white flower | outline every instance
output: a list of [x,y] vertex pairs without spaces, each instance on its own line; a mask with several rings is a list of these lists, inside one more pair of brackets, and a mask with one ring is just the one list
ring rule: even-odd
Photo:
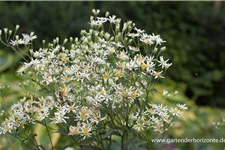
[[113,16],[109,16],[108,21],[111,23],[116,24],[116,20],[117,22],[116,17],[114,14]]
[[138,31],[136,32],[140,34],[145,32],[145,30],[138,29],[135,27],[134,26],[134,30]]
[[128,33],[127,35],[130,37],[134,38],[135,37],[139,37],[141,35],[138,33]]
[[139,48],[138,47],[130,46],[129,45],[129,49],[133,51],[138,52],[139,50]]
[[159,77],[160,78],[164,78],[162,75],[162,73],[163,71],[158,72],[154,71],[153,73],[153,77],[154,75],[156,79],[157,78]]
[[126,60],[129,59],[129,55],[128,57],[127,52],[123,51],[121,51],[117,56],[118,58]]
[[141,39],[139,40],[142,42],[146,44],[151,46],[154,42],[153,41],[151,37],[147,35],[142,35]]
[[69,127],[69,131],[68,135],[73,135],[71,136],[76,135],[77,135],[81,133],[81,130],[80,123],[79,121],[77,126],[71,126]]
[[163,68],[167,69],[173,64],[171,63],[167,63],[169,60],[170,59],[164,60],[163,56],[160,56],[160,61],[157,62],[159,62],[159,66],[162,66],[162,69],[165,69]]
[[19,45],[24,43],[23,42],[22,39],[18,39],[20,40],[16,40],[14,41],[12,40],[8,43],[11,44],[13,46]]
[[150,36],[152,40],[153,41],[157,44],[155,45],[160,45],[166,41],[163,41],[160,37],[160,35],[154,35],[154,33],[151,35]]
[[177,107],[182,110],[188,110],[188,107],[187,109],[186,104],[181,104],[179,103],[175,105],[177,106]]
[[175,109],[171,108],[170,112],[174,115],[172,116],[178,116],[179,117],[182,113],[182,111],[177,109],[178,108],[173,108]]
[[33,36],[26,34],[22,34],[23,38],[22,40],[24,45],[26,45],[30,44],[30,41],[32,41],[38,37],[35,35],[31,35]]
[[97,17],[98,23],[101,24],[105,23],[108,19],[109,18],[101,17]]
[[84,123],[83,121],[81,129],[81,135],[84,136],[84,139],[91,136],[92,126],[92,124],[88,123]]

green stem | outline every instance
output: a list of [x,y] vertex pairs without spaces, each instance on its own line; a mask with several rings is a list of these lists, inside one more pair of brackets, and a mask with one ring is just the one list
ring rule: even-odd
[[[28,147],[32,149],[36,149],[34,147],[29,145],[24,142],[23,141],[23,140],[16,136],[11,133],[7,133],[10,135],[16,138],[17,139],[22,143]],[[39,150],[38,146],[37,149],[38,150]],[[36,147],[36,146],[35,145],[35,147]]]
[[50,132],[46,123],[46,119],[44,122],[44,125],[46,129],[50,142],[51,146],[51,149],[53,150],[54,148],[51,137]]
[[125,146],[124,146],[126,142],[126,131],[125,129],[121,138],[121,150],[125,150]]

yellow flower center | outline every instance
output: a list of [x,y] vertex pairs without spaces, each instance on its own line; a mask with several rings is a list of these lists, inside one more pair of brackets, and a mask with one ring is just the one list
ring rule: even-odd
[[150,107],[149,112],[153,112],[153,109],[151,108]]
[[134,98],[138,95],[136,93],[132,93],[131,96],[133,98]]
[[147,64],[143,63],[142,62],[141,67],[143,69],[145,69],[149,66]]
[[118,79],[121,75],[119,72],[116,72],[115,75]]
[[83,130],[83,134],[86,135],[88,135],[89,131],[88,132],[88,128],[84,128]]
[[168,118],[165,118],[165,120],[168,124],[169,123],[172,121]]
[[67,94],[67,87],[65,86],[63,86],[62,92],[62,96],[66,96]]
[[141,56],[140,56],[136,59],[140,62],[144,60],[145,59]]
[[69,76],[68,76],[66,77],[66,81],[68,81],[72,78]]
[[110,78],[109,77],[109,74],[106,73],[102,76],[106,79]]
[[23,127],[24,127],[24,123],[22,122],[20,122],[20,126]]
[[131,50],[136,51],[138,49],[135,47],[131,46]]
[[80,75],[76,75],[76,78],[80,79],[82,77]]
[[160,124],[159,126],[158,124],[156,127],[157,130],[160,130],[161,128]]
[[5,124],[7,125],[9,122],[8,120],[5,120],[4,123]]
[[89,66],[87,65],[84,67],[84,70],[86,70],[86,72],[89,68]]
[[155,76],[160,76],[161,74],[161,72],[157,72],[156,71]]
[[122,96],[125,97],[127,97],[128,93],[126,92],[122,92]]
[[139,126],[137,127],[142,127],[142,124],[140,123],[136,124]]
[[65,63],[66,61],[67,63],[67,60],[64,54],[62,53],[60,53],[60,57],[61,61]]
[[102,95],[105,94],[105,90],[103,89],[102,88],[100,92]]
[[69,106],[69,110],[72,111],[73,110],[73,106]]

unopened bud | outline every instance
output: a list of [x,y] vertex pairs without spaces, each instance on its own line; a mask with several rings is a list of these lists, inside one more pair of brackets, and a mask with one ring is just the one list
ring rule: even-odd
[[20,26],[18,25],[16,25],[15,30],[16,32],[18,30]]
[[159,50],[164,51],[166,50],[166,46],[163,47]]
[[115,30],[116,33],[118,33],[120,29],[120,24],[117,24]]
[[105,33],[105,35],[104,36],[107,41],[109,40],[110,36],[110,34],[109,33]]
[[86,37],[83,41],[84,44],[88,44],[88,39]]
[[56,44],[57,42],[55,38],[53,41],[53,44]]
[[108,17],[110,13],[107,11],[105,15],[105,17]]
[[81,30],[81,36],[83,36],[87,33],[86,32],[85,30]]
[[59,43],[59,37],[56,37],[56,42]]
[[8,30],[8,28],[4,28],[4,33],[7,34]]
[[12,33],[12,30],[9,30],[9,37]]
[[73,37],[70,37],[70,42],[73,42]]
[[18,42],[19,39],[19,36],[17,35],[16,34],[15,38]]
[[30,34],[31,38],[34,34],[34,32],[31,32]]
[[77,42],[79,41],[77,37],[75,39],[75,43],[79,43]]
[[68,40],[69,39],[65,38],[63,44],[66,44]]
[[100,10],[99,9],[95,10],[97,9],[92,9],[93,14],[96,16],[100,13]]

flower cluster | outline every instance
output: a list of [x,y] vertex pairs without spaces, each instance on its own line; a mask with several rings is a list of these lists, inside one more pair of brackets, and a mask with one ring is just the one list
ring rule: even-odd
[[[122,23],[120,18],[116,18],[116,16],[109,16],[108,12],[105,17],[97,17],[99,11],[93,10],[95,16],[92,16],[89,23],[91,27],[88,31],[81,31],[81,38],[65,39],[61,45],[58,37],[53,42],[37,50],[30,49],[31,59],[29,62],[25,62],[18,72],[22,75],[25,74],[30,77],[31,81],[38,85],[39,91],[43,93],[43,96],[36,96],[25,97],[16,104],[11,107],[11,116],[4,121],[0,127],[0,134],[4,134],[8,132],[12,132],[16,129],[31,124],[48,119],[51,123],[66,126],[68,135],[86,138],[93,135],[99,124],[103,122],[106,126],[108,121],[113,123],[110,127],[123,126],[127,126],[141,132],[146,129],[151,129],[155,132],[164,132],[166,128],[170,125],[174,117],[179,115],[188,108],[184,105],[178,103],[176,108],[169,108],[160,104],[152,104],[149,98],[153,88],[153,83],[160,78],[164,78],[165,72],[173,64],[168,62],[169,60],[160,55],[166,48],[161,46],[165,41],[158,35],[152,34],[148,34],[143,30],[138,29],[132,21]],[[29,36],[24,34],[22,39],[11,40],[10,44],[13,46],[20,44],[27,44],[38,36],[32,34]],[[106,32],[104,27],[108,25],[110,30]]]

